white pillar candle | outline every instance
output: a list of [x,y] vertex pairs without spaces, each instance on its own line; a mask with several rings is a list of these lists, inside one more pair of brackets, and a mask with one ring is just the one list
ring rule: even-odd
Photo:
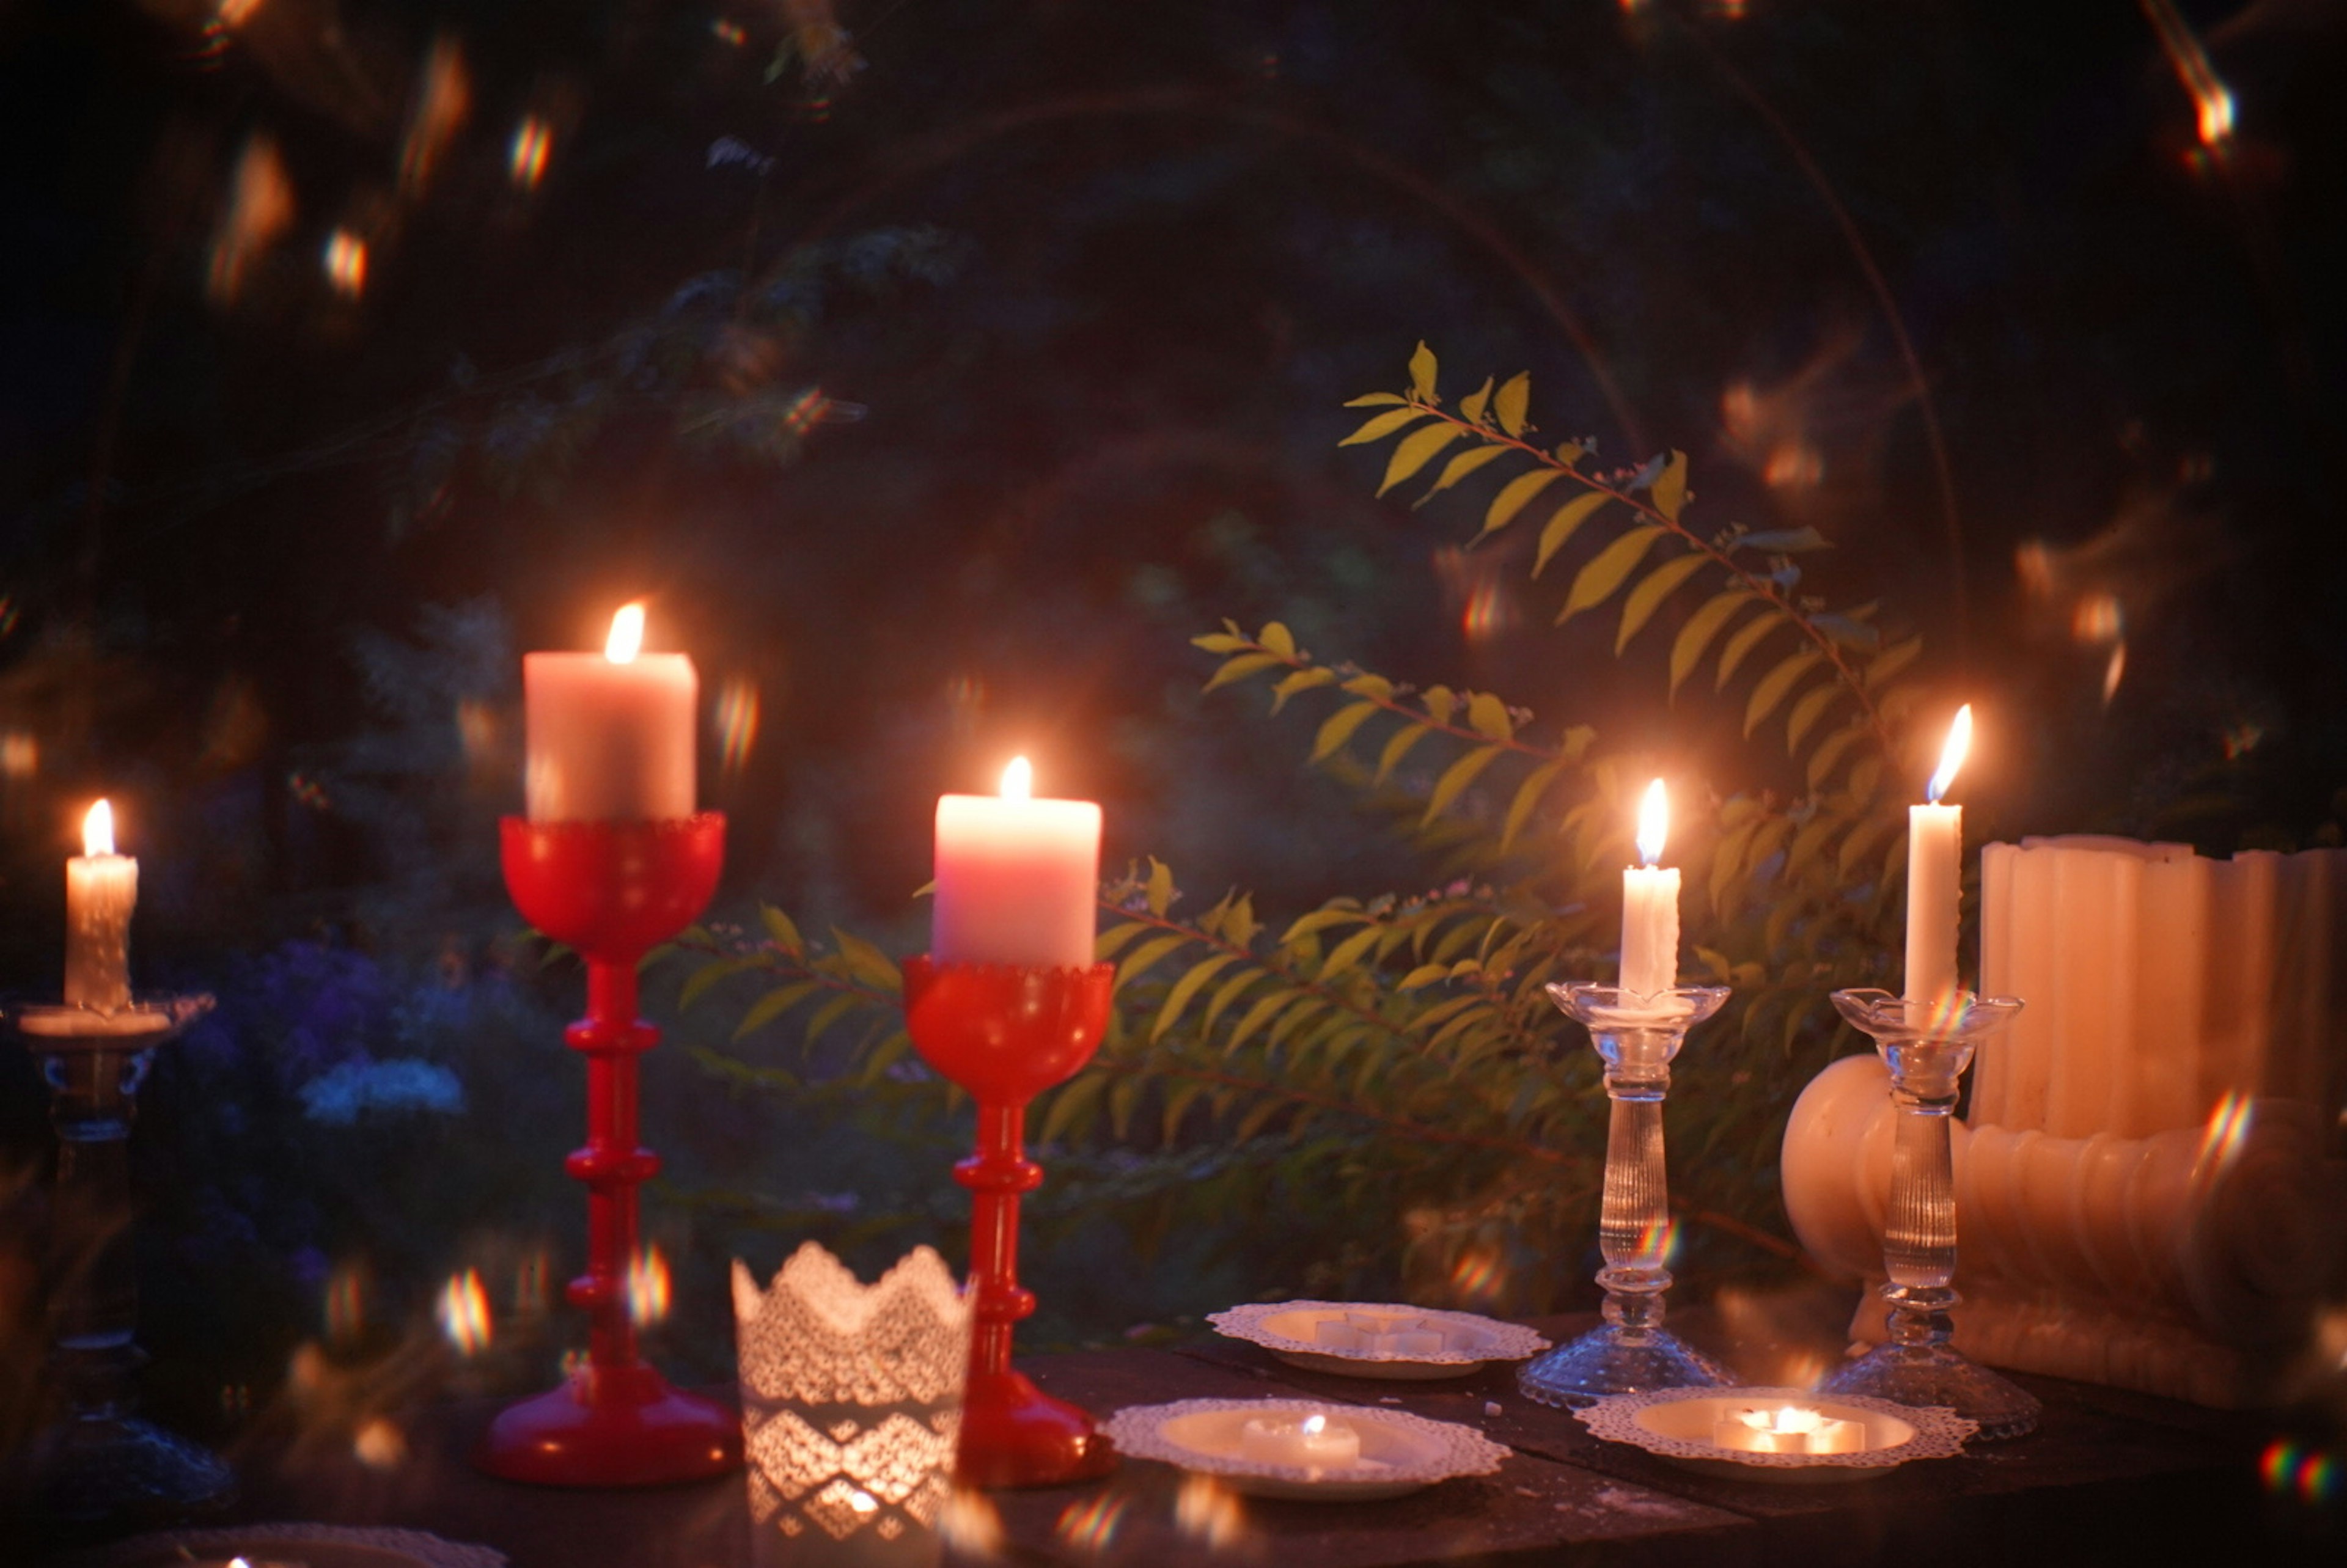
[[1636,842],[1643,865],[1624,869],[1620,986],[1625,991],[1649,997],[1672,989],[1676,984],[1679,928],[1680,871],[1657,866],[1667,832],[1667,794],[1662,779],[1652,782],[1642,802]]
[[1031,771],[1023,756],[1006,768],[999,796],[945,795],[938,800],[935,836],[932,956],[938,962],[1084,968],[1093,961],[1102,812],[1092,802],[1030,798]]
[[645,821],[689,817],[696,810],[695,736],[697,672],[685,654],[641,653],[643,608],[630,603],[615,614],[610,639],[603,653],[534,652],[525,655],[527,814],[532,821]]
[[1239,1435],[1242,1456],[1263,1464],[1329,1470],[1350,1468],[1359,1462],[1360,1442],[1356,1430],[1317,1411],[1301,1419],[1277,1416],[1247,1419]]
[[1928,804],[1910,807],[1909,875],[1904,996],[1909,1000],[1935,1004],[1953,996],[1958,989],[1956,959],[1961,890],[1961,807],[1938,804],[1963,761],[1972,728],[1971,710],[1968,703],[1958,710],[1939,765],[1928,786]]
[[102,798],[90,808],[84,824],[84,855],[68,858],[67,869],[67,939],[64,997],[66,1004],[113,1014],[128,1007],[128,934],[137,897],[138,864],[135,858],[115,853],[111,804]]

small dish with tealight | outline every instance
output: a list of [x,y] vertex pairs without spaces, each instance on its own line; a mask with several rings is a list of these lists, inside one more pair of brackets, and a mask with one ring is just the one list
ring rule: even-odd
[[1251,1304],[1210,1315],[1207,1321],[1222,1335],[1258,1344],[1278,1359],[1301,1368],[1342,1376],[1396,1380],[1423,1380],[1469,1375],[1491,1361],[1522,1360],[1549,1348],[1549,1342],[1532,1329],[1467,1313],[1398,1305],[1295,1301]]
[[1955,1456],[1978,1425],[1942,1408],[1915,1409],[1875,1399],[1782,1388],[1687,1388],[1613,1396],[1573,1413],[1600,1439],[1632,1444],[1690,1470],[1727,1479],[1789,1483],[1856,1481],[1880,1475],[1913,1460]]
[[1457,1476],[1487,1474],[1498,1470],[1509,1450],[1469,1428],[1383,1408],[1350,1406],[1309,1400],[1204,1399],[1121,1409],[1107,1422],[1107,1434],[1122,1454],[1215,1477],[1233,1490],[1252,1495],[1312,1501],[1366,1501],[1404,1495]]

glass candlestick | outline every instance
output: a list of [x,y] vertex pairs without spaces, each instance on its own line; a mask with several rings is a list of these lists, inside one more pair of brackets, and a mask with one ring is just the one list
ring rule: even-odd
[[155,1052],[212,1007],[210,996],[140,999],[116,1012],[49,1003],[9,1007],[7,1024],[35,1057],[52,1092],[51,1118],[59,1146],[54,1200],[54,1250],[64,1267],[50,1305],[51,1368],[62,1414],[35,1440],[30,1465],[36,1508],[61,1523],[164,1522],[225,1501],[232,1489],[231,1471],[210,1452],[136,1415],[136,1373],[149,1358],[136,1342],[138,1296],[128,1142],[137,1100]]
[[1834,991],[1831,999],[1846,1020],[1874,1040],[1891,1077],[1891,1095],[1898,1112],[1884,1235],[1885,1284],[1879,1292],[1889,1307],[1886,1341],[1838,1368],[1819,1385],[1821,1393],[1870,1396],[1913,1407],[1944,1407],[1978,1423],[1982,1440],[2019,1437],[2035,1429],[2041,1414],[2040,1402],[2012,1381],[1973,1362],[1952,1348],[1952,1311],[1962,1298],[1952,1284],[1957,1258],[1957,1231],[1950,1123],[1963,1075],[1980,1042],[2009,1024],[2024,1005],[2017,999],[1957,993],[1940,1003],[1911,1001],[1878,989]]
[[1665,1266],[1671,1231],[1662,1113],[1669,1082],[1669,1066],[1691,1027],[1716,1013],[1730,993],[1727,987],[1680,988],[1647,995],[1605,985],[1573,983],[1546,988],[1558,1008],[1588,1028],[1603,1061],[1611,1112],[1600,1221],[1603,1267],[1594,1277],[1605,1292],[1603,1326],[1527,1363],[1518,1377],[1525,1396],[1555,1406],[1585,1406],[1610,1395],[1668,1388],[1733,1386],[1735,1377],[1662,1327],[1671,1275]]

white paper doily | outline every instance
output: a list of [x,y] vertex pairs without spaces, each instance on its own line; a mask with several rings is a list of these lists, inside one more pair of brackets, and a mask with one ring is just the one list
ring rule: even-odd
[[[1255,1343],[1289,1364],[1337,1375],[1412,1380],[1465,1375],[1491,1361],[1522,1360],[1550,1348],[1550,1342],[1532,1329],[1468,1313],[1389,1304],[1340,1303],[1307,1300],[1248,1304],[1209,1315],[1207,1321],[1225,1336]],[[1341,1320],[1348,1315],[1417,1320],[1443,1332],[1455,1347],[1438,1351],[1367,1350],[1322,1345],[1313,1337],[1316,1323]]]
[[275,1522],[162,1532],[118,1542],[67,1560],[61,1568],[165,1568],[190,1558],[262,1557],[302,1561],[313,1568],[507,1568],[507,1558],[490,1547],[450,1542],[427,1532],[401,1529],[339,1526],[323,1523]]
[[[1703,1472],[1749,1481],[1809,1481],[1857,1480],[1883,1473],[1913,1460],[1954,1457],[1979,1425],[1943,1408],[1911,1408],[1869,1397],[1832,1395],[1789,1388],[1667,1389],[1613,1396],[1573,1413],[1600,1439],[1626,1443]],[[1797,1403],[1837,1419],[1864,1420],[1872,1446],[1851,1452],[1830,1454],[1752,1452],[1722,1447],[1711,1440],[1712,1423],[1742,1409],[1779,1401]]]
[[[1126,1456],[1158,1460],[1221,1479],[1235,1490],[1255,1495],[1317,1501],[1361,1501],[1403,1495],[1451,1478],[1496,1472],[1511,1450],[1468,1427],[1430,1419],[1399,1410],[1298,1399],[1200,1399],[1119,1409],[1104,1429],[1117,1450]],[[1361,1463],[1340,1470],[1267,1463],[1239,1452],[1239,1433],[1248,1419],[1270,1416],[1308,1417],[1318,1413],[1351,1427],[1360,1439]]]

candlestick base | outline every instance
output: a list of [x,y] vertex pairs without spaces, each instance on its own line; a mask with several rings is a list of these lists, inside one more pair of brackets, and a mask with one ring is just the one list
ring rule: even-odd
[[1578,983],[1546,988],[1558,1008],[1588,1028],[1603,1061],[1611,1112],[1600,1221],[1601,1249],[1605,1264],[1595,1278],[1606,1293],[1602,1327],[1528,1363],[1519,1373],[1518,1387],[1526,1397],[1553,1406],[1583,1407],[1614,1395],[1680,1388],[1734,1386],[1735,1376],[1662,1327],[1671,1278],[1666,1266],[1672,1245],[1662,1115],[1672,1062],[1691,1027],[1716,1013],[1729,995],[1728,988],[1679,988],[1648,995],[1609,986]]
[[968,1381],[956,1477],[964,1484],[990,1489],[1053,1486],[1099,1479],[1115,1468],[1115,1450],[1085,1410],[1043,1393],[1023,1373],[1006,1371],[974,1371]]
[[2038,1426],[2043,1408],[2035,1398],[2003,1376],[1980,1366],[1944,1344],[1905,1345],[1886,1342],[1840,1368],[1819,1384],[1820,1394],[1870,1397],[1917,1409],[1941,1407],[1978,1423],[1981,1440],[1996,1440],[2024,1436]]
[[231,1501],[235,1490],[232,1471],[217,1455],[149,1421],[121,1413],[77,1414],[42,1435],[32,1447],[30,1468],[36,1476],[36,1512],[61,1523],[86,1525],[104,1522],[158,1525],[215,1510]]
[[646,1486],[708,1479],[739,1467],[742,1458],[739,1416],[710,1399],[675,1390],[651,1368],[638,1364],[599,1370],[590,1365],[575,1371],[566,1385],[508,1407],[493,1422],[476,1460],[480,1470],[507,1481],[563,1487]]

